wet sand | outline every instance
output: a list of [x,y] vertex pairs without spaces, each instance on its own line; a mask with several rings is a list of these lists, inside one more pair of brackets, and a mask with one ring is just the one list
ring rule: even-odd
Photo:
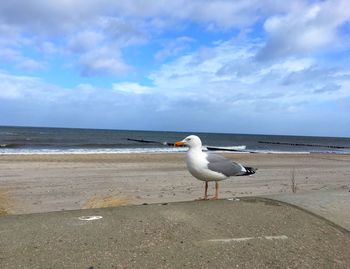
[[[0,155],[0,214],[22,214],[88,208],[108,207],[121,205],[194,200],[203,195],[203,182],[197,180],[188,173],[185,164],[185,154],[90,154],[52,155]],[[223,199],[238,196],[253,196],[269,194],[292,193],[291,182],[293,170],[298,193],[331,190],[350,190],[350,155],[316,154],[299,155],[283,154],[226,154],[226,156],[243,164],[259,168],[256,175],[248,177],[238,177],[223,181],[220,185],[220,194]],[[211,184],[209,191],[214,192]]]

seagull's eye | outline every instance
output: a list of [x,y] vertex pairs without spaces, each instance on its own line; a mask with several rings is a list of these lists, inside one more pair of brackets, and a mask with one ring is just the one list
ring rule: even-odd
[[192,138],[187,138],[187,141],[190,141],[191,139]]

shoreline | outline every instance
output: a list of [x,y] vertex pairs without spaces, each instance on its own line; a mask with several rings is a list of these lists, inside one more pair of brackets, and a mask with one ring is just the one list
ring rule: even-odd
[[[64,151],[54,150],[50,151],[38,150],[27,151],[5,152],[0,152],[0,156],[15,155],[72,155],[87,154],[91,155],[110,154],[174,154],[185,153],[188,149],[178,148],[167,148],[163,150],[159,148],[129,148],[127,149],[112,150],[108,150],[90,151],[85,149],[76,151],[72,150]],[[342,155],[350,155],[350,152],[316,151],[288,151],[266,150],[241,150],[234,151],[226,150],[228,151],[212,150],[207,151],[209,152],[223,154],[275,154],[279,155],[290,154],[294,155],[313,154],[319,154]]]
[[[0,206],[6,214],[21,214],[89,208],[111,207],[115,206],[148,203],[159,203],[195,200],[203,195],[203,183],[191,176],[186,168],[184,153],[130,153],[128,154],[66,154],[0,155]],[[350,190],[350,154],[262,154],[240,153],[224,153],[227,157],[246,165],[257,167],[259,171],[254,176],[233,178],[223,181],[220,185],[220,198],[225,198],[291,193],[291,176],[294,168],[298,193],[314,191]],[[213,193],[213,187],[210,183],[209,193]]]

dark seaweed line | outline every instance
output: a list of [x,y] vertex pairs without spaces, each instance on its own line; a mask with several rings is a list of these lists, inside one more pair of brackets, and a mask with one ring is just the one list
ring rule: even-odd
[[317,144],[313,144],[295,143],[279,142],[265,141],[258,141],[258,143],[265,144],[272,144],[283,145],[300,146],[317,147],[335,148],[336,149],[346,149],[350,148],[350,147],[341,146],[325,145]]

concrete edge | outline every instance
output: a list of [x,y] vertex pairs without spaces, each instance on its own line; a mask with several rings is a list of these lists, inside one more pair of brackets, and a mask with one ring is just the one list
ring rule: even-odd
[[244,200],[244,198],[253,198],[257,198],[262,200],[260,201],[269,201],[282,204],[285,205],[295,208],[311,215],[325,222],[334,228],[337,229],[344,234],[345,234],[350,237],[350,230],[349,230],[338,224],[324,217],[317,214],[302,207],[283,201],[276,199],[269,198],[263,197],[245,197],[241,199]]

